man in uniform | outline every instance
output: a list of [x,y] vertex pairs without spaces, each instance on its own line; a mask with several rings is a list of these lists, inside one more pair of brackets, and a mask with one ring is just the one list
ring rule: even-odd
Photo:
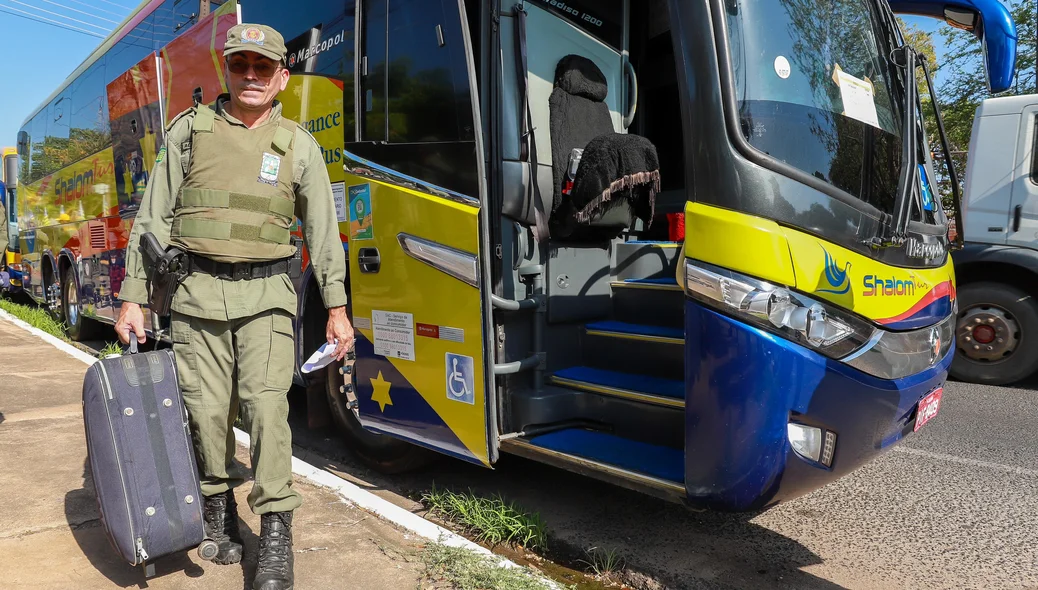
[[228,31],[224,53],[229,93],[221,96],[211,105],[196,106],[179,115],[168,128],[165,146],[159,153],[132,231],[126,255],[127,275],[119,297],[123,302],[115,330],[125,344],[133,333],[142,344],[146,338],[140,304],[147,302],[146,274],[137,246],[145,231],[189,253],[190,271],[173,298],[171,317],[173,347],[200,467],[206,530],[220,546],[216,561],[227,565],[241,561],[242,549],[233,490],[246,479],[233,461],[235,442],[232,427],[239,412],[250,435],[254,483],[247,503],[261,518],[258,567],[253,587],[258,590],[286,590],[293,585],[292,514],[302,501],[291,482],[291,444],[287,397],[294,369],[293,320],[298,299],[287,271],[295,249],[289,239],[295,216],[302,220],[311,263],[329,316],[326,332],[328,343],[337,342],[335,357],[341,360],[353,343],[354,333],[346,315],[345,256],[338,232],[330,182],[320,148],[304,128],[283,117],[276,96],[289,81],[283,37],[270,27],[241,23]]

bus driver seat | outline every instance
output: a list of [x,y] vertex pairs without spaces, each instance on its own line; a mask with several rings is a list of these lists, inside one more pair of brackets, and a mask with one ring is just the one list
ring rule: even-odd
[[607,79],[597,65],[586,57],[571,54],[564,57],[557,63],[553,91],[549,98],[550,134],[553,165],[553,209],[549,218],[552,235],[565,238],[610,239],[632,224],[635,216],[650,225],[653,217],[655,196],[660,190],[659,162],[655,146],[645,138],[637,135],[616,133],[605,101],[608,91]]

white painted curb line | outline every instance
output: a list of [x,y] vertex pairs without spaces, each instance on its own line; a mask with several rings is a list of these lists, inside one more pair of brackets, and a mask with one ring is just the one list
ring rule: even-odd
[[40,338],[48,343],[88,365],[94,364],[98,359],[75,347],[11,315],[3,309],[0,309],[0,318],[8,321]]
[[[526,569],[459,535],[402,508],[334,474],[316,467],[294,456],[292,460],[292,473],[317,485],[329,489],[337,494],[344,500],[429,540],[449,546],[467,549],[490,558],[503,567]],[[38,329],[0,309],[0,318],[20,327],[87,365],[93,365],[98,359],[71,345],[43,331]],[[235,439],[242,444],[250,446],[250,435],[234,427]],[[559,588],[553,581],[535,572],[538,577],[551,588]]]

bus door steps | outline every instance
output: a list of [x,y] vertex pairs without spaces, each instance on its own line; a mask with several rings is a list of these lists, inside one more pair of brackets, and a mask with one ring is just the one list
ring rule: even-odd
[[621,281],[631,278],[660,277],[674,277],[677,263],[682,251],[682,243],[678,242],[654,241],[632,241],[615,245],[615,275]]
[[612,300],[612,319],[631,324],[662,326],[673,328],[684,328],[684,311],[685,295],[673,276],[660,278],[632,279],[611,282]]
[[586,324],[581,364],[587,367],[610,370],[621,369],[642,375],[680,381],[684,380],[685,356],[684,329],[680,327],[659,326],[615,321],[602,321]]
[[627,439],[607,433],[576,428],[572,428],[526,438],[518,438],[501,441],[501,447],[504,451],[541,461],[605,481],[668,499],[683,499],[686,495],[684,484],[685,464],[684,450]]
[[586,334],[627,340],[679,345],[683,346],[685,342],[683,329],[663,326],[643,325],[617,321],[602,321],[585,325]]
[[555,385],[648,404],[674,408],[685,408],[685,386],[684,381],[631,373],[627,373],[583,366],[556,371],[550,378],[550,382]]

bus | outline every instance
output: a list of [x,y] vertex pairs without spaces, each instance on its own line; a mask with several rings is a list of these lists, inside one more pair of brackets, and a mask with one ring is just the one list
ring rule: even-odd
[[[8,273],[3,290],[12,291],[20,286],[19,274],[14,268],[19,262],[17,255],[16,193],[17,185],[18,162],[17,149],[13,147],[1,147],[0,152],[0,206],[0,210],[6,212],[5,218],[0,220],[7,227],[8,242],[0,244],[0,251],[2,255],[0,259],[0,272]],[[12,270],[15,277],[11,278]]]
[[[146,1],[22,126],[19,243],[31,270],[30,294],[63,316],[74,337],[82,337],[82,317],[112,322],[116,316],[126,237],[165,124],[194,101],[209,102],[225,90],[219,56],[226,29],[239,21],[274,25],[288,42],[289,87],[280,96],[284,113],[306,127],[321,144],[334,194],[348,270],[349,314],[357,331],[355,360],[304,376],[298,367],[324,340],[326,312],[304,253],[304,272],[297,281],[296,383],[306,386],[310,415],[329,411],[347,446],[364,462],[389,473],[421,466],[439,455],[493,468],[506,452],[677,502],[732,512],[764,509],[847,475],[935,418],[951,360],[957,297],[945,211],[933,200],[934,175],[916,84],[917,58],[905,45],[892,9],[911,11],[915,2],[828,0],[228,0],[195,24],[171,27],[183,10],[169,0]],[[997,8],[979,0],[925,2],[933,15],[984,36],[1000,31]],[[96,120],[97,148],[49,161],[48,141],[75,145],[57,123],[72,112]],[[1015,59],[1015,50],[986,53],[989,73]],[[154,338],[168,339],[168,327],[152,313],[147,328]],[[679,241],[668,225],[683,215],[684,235]]]

